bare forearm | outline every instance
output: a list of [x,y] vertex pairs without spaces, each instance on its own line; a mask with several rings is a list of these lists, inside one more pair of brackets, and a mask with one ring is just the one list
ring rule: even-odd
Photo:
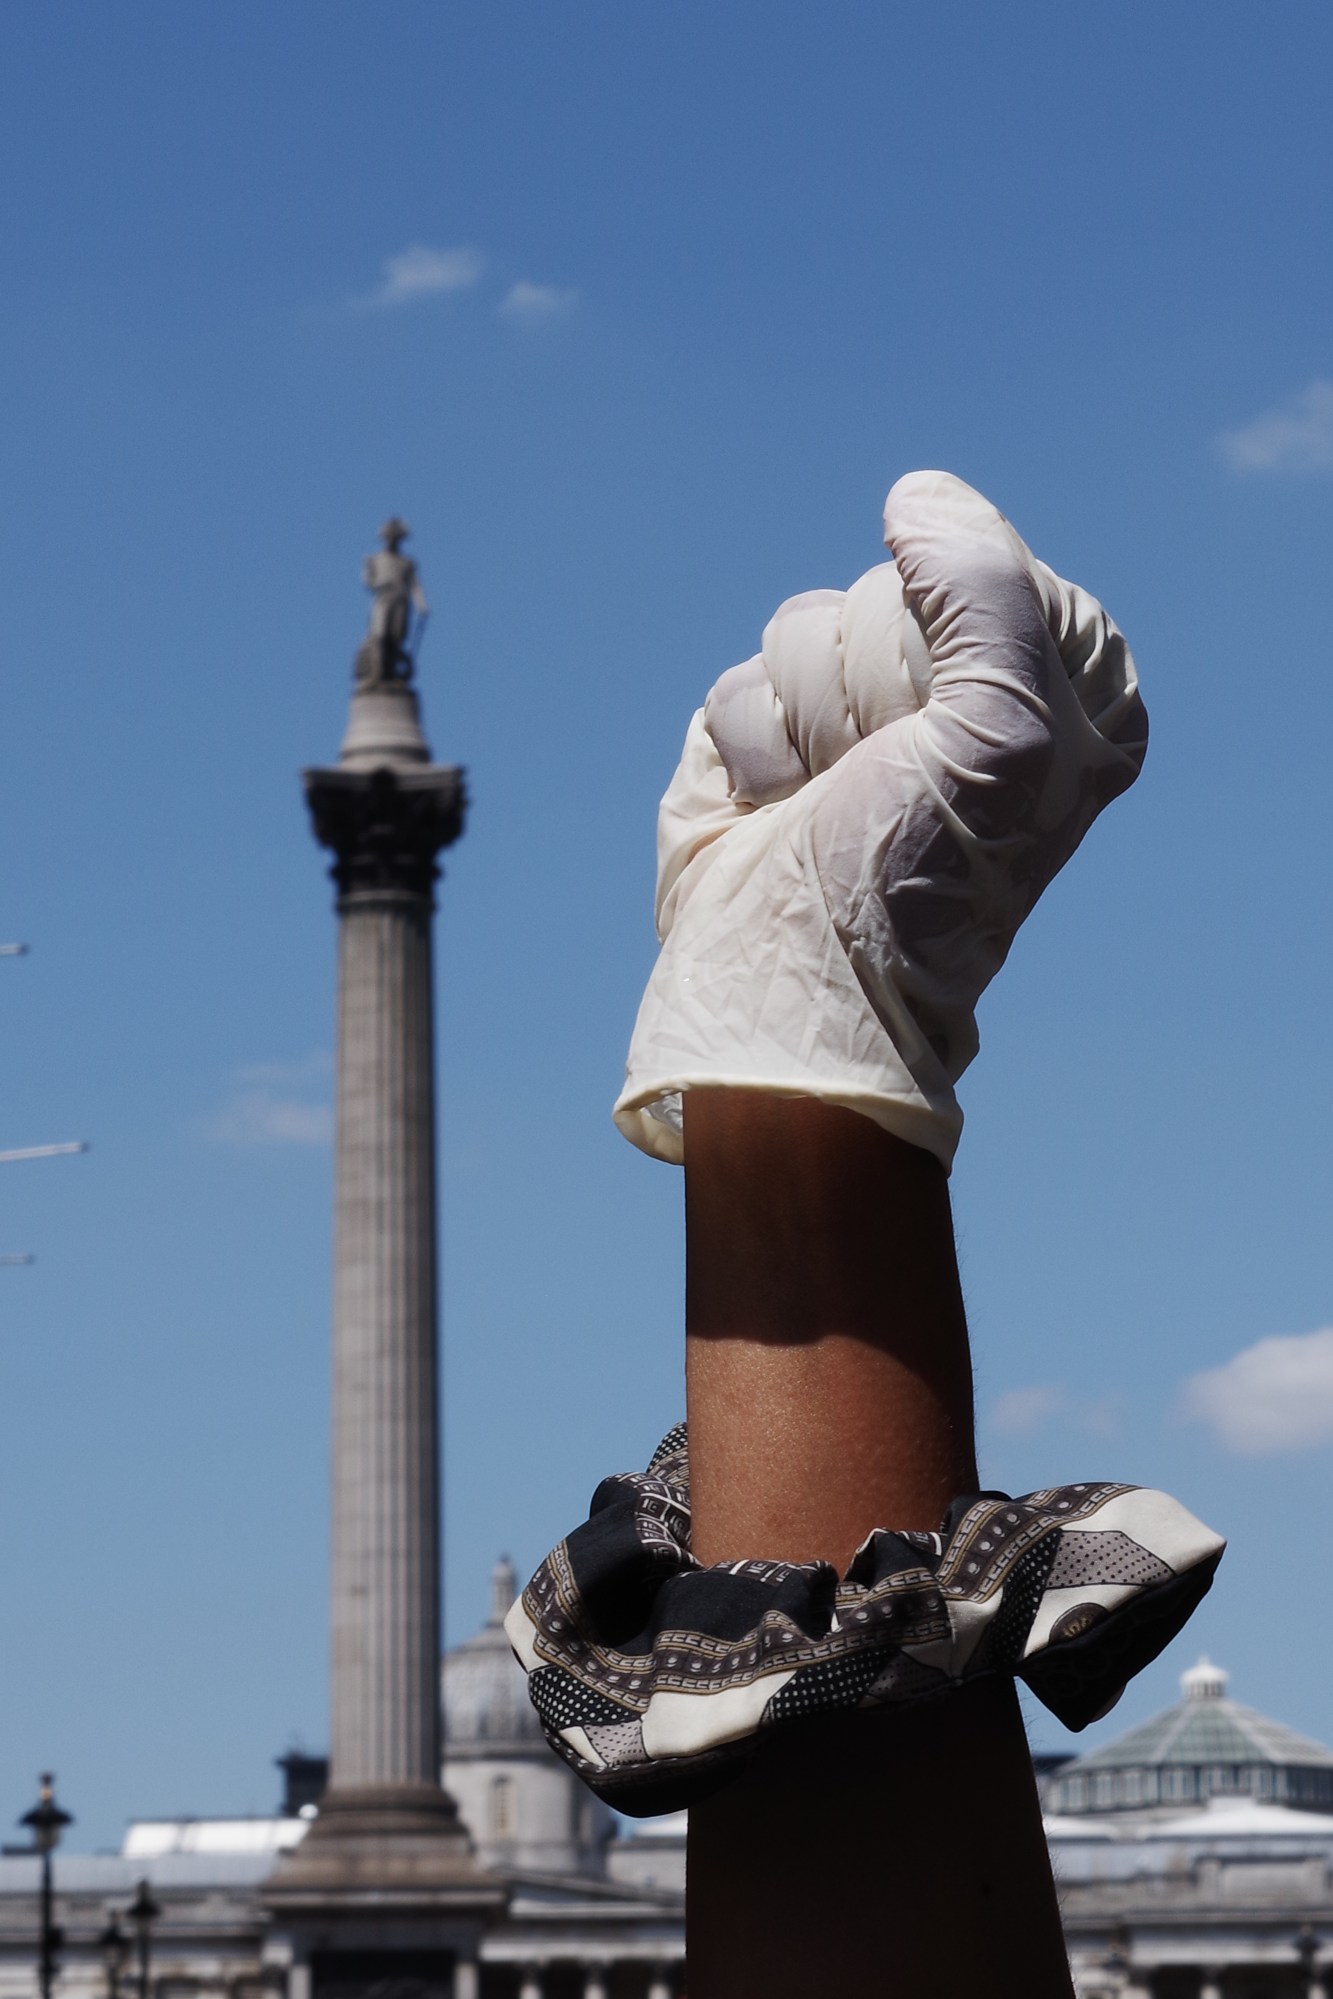
[[975,1487],[970,1364],[945,1175],[935,1159],[852,1112],[806,1099],[785,1100],[750,1092],[701,1089],[686,1097],[687,1360],[694,1550],[704,1563],[746,1554],[793,1560],[824,1558],[842,1569],[872,1526],[935,1528],[954,1495]]

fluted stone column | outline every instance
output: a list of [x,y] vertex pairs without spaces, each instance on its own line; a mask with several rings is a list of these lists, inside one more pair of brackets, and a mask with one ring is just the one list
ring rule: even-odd
[[331,1787],[336,1797],[359,1792],[438,1790],[440,1764],[438,1666],[440,1657],[434,1132],[431,923],[435,853],[461,826],[458,774],[441,770],[424,787],[378,773],[347,786],[339,773],[312,773],[310,795],[317,833],[335,849],[340,915],[333,1306],[332,1704]]
[[[432,922],[439,853],[462,832],[465,808],[462,772],[430,762],[414,691],[404,679],[388,679],[357,687],[338,764],[303,773],[315,837],[332,853],[339,923],[334,1222],[330,1784],[308,1836],[278,1871],[266,1899],[281,1910],[374,1895],[377,1908],[486,1911],[503,1904],[503,1888],[478,1867],[462,1824],[440,1781],[440,1535]],[[467,1990],[467,1947],[458,1968]]]

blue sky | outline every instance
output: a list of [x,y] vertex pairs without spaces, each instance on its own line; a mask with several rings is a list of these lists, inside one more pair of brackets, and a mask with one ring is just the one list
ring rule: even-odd
[[1308,1523],[1327,1517],[1333,1424],[1329,987],[1333,296],[1327,245],[1333,17],[1321,6],[626,5],[77,4],[0,14],[0,346],[6,434],[0,928],[32,953],[0,964],[0,1147],[87,1137],[88,1155],[0,1167],[0,1249],[38,1257],[0,1275],[0,1815],[26,1809],[38,1768],[54,1765],[81,1845],[114,1844],[128,1814],[267,1809],[282,1749],[324,1744],[331,902],[296,772],[335,753],[364,606],[357,565],[389,509],[408,517],[434,613],[421,664],[426,720],[438,755],[468,766],[473,815],[449,862],[439,915],[449,1633],[478,1623],[495,1554],[532,1566],[607,1470],[639,1462],[681,1408],[681,1181],[622,1142],[607,1115],[649,964],[654,811],[692,707],[794,590],[846,583],[878,559],[882,495],[903,469],[942,464],[987,491],[1046,559],[1102,596],[1134,644],[1155,733],[1144,776],[1045,898],[985,1003],[954,1190],[990,1481],[1020,1491],[1070,1475],[1167,1485],[1232,1537],[1232,1552],[1192,1631],[1128,1695],[1116,1723],[1162,1707],[1201,1647],[1231,1667],[1235,1695],[1333,1741],[1329,1611]]

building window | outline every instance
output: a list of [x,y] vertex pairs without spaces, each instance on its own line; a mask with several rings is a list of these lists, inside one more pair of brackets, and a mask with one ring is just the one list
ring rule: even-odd
[[495,1839],[508,1839],[514,1836],[516,1818],[514,1793],[515,1789],[514,1778],[500,1774],[493,1779],[491,1789],[491,1834]]

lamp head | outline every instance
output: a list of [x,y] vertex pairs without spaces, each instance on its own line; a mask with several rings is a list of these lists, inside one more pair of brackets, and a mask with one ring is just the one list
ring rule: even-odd
[[18,1821],[30,1829],[34,1847],[40,1853],[51,1852],[57,1844],[63,1829],[73,1822],[73,1818],[59,1807],[54,1798],[54,1781],[52,1773],[41,1773],[38,1803]]
[[115,1976],[124,1968],[129,1953],[129,1938],[121,1927],[118,1912],[111,1910],[107,1924],[98,1939],[98,1946],[108,1970]]
[[147,1928],[161,1913],[161,1908],[152,1898],[147,1879],[142,1877],[136,1884],[135,1898],[125,1912],[128,1919],[141,1931]]

